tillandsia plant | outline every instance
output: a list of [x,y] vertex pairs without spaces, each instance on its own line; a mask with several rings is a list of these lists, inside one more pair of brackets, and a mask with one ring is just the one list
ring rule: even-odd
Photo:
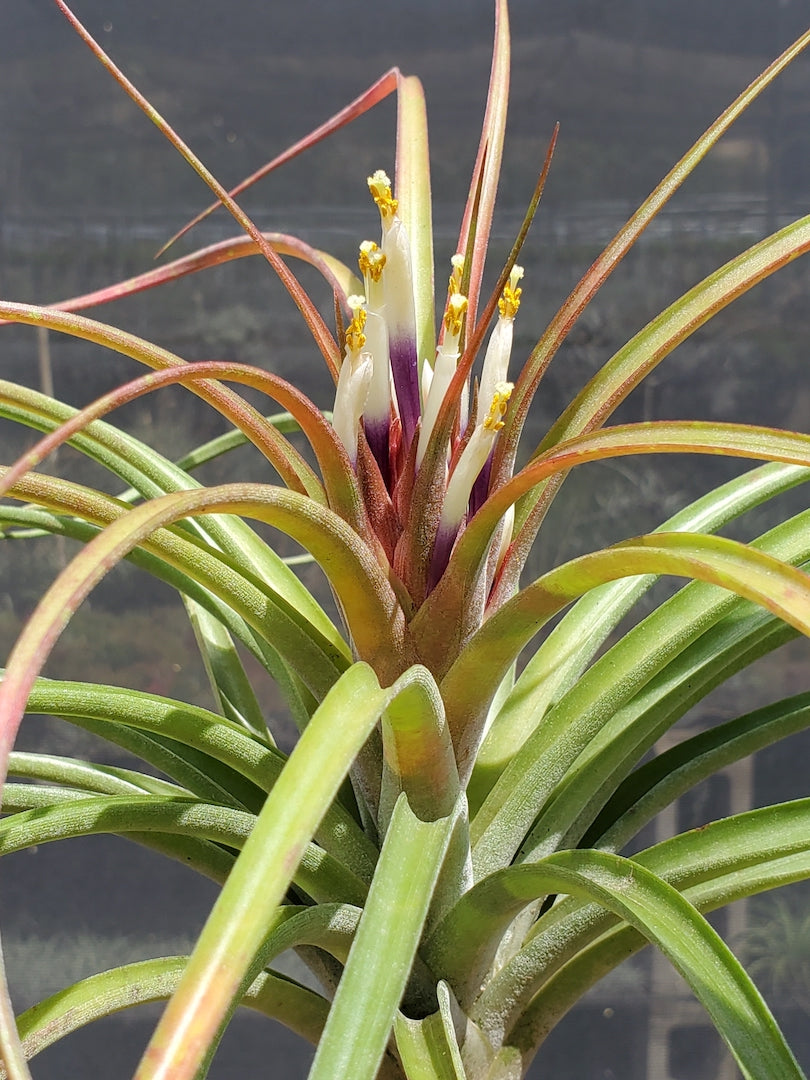
[[[541,378],[578,316],[665,202],[746,107],[810,41],[809,31],[756,79],[692,147],[587,271],[526,358],[511,357],[513,326],[533,288],[519,268],[520,251],[542,193],[554,140],[520,232],[489,300],[481,289],[503,145],[509,78],[507,2],[497,0],[493,62],[482,136],[436,332],[427,126],[421,83],[394,70],[247,184],[395,92],[398,96],[396,169],[367,179],[382,222],[378,239],[360,239],[359,273],[290,236],[261,233],[73,16],[63,0],[54,0],[99,59],[208,184],[248,235],[92,295],[48,307],[0,302],[0,319],[60,331],[129,356],[152,370],[80,410],[6,381],[1,414],[46,434],[2,475],[4,536],[47,532],[85,542],[42,598],[16,643],[2,679],[3,852],[99,830],[132,837],[220,882],[222,889],[191,956],[150,959],[83,980],[14,1019],[8,991],[0,993],[0,1032],[5,1078],[25,1080],[29,1057],[79,1024],[141,1001],[169,1000],[136,1074],[138,1080],[201,1077],[234,1010],[243,1004],[273,1016],[317,1045],[311,1079],[503,1080],[521,1077],[553,1026],[595,982],[648,942],[660,949],[687,980],[748,1078],[775,1080],[803,1075],[761,995],[704,914],[728,902],[810,875],[810,799],[721,819],[628,856],[620,854],[655,815],[712,773],[808,725],[807,694],[728,720],[655,756],[649,753],[665,731],[716,685],[793,636],[810,633],[810,510],[789,518],[750,545],[716,535],[740,515],[810,478],[810,435],[726,423],[657,421],[605,427],[616,407],[679,343],[738,296],[810,248],[810,216],[783,228],[727,263],[672,304],[603,365],[518,468],[518,442]],[[337,386],[331,421],[293,385],[268,371],[228,361],[188,362],[76,311],[233,257],[258,251],[284,281]],[[39,674],[64,625],[109,569],[124,558],[173,585],[185,602],[212,685],[216,710],[119,687],[46,679]],[[652,532],[566,562],[524,584],[520,573],[568,472],[579,464],[633,454],[724,454],[764,462],[684,508]],[[234,443],[227,438],[175,464],[102,418],[129,401],[174,383],[203,398],[264,455],[277,480],[201,487],[192,466]],[[64,718],[140,755],[144,772],[11,750],[24,710]],[[343,624],[339,630],[251,522],[269,523],[307,549],[328,578]],[[289,758],[276,748],[236,644],[275,678],[301,734]],[[33,470],[64,441],[110,470],[125,490],[117,497]],[[304,258],[322,271],[335,292],[335,334],[290,270],[285,257]],[[618,625],[661,574],[692,580],[618,637]],[[309,442],[310,458],[230,384],[249,387],[275,402]],[[317,977],[320,992],[273,973],[272,959],[297,948]]]

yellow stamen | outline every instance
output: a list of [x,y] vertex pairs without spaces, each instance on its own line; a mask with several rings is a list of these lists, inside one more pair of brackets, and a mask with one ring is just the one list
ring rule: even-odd
[[358,355],[365,345],[366,338],[363,332],[366,321],[365,298],[360,296],[351,296],[346,299],[353,313],[352,319],[346,331],[345,337],[347,354]]
[[449,280],[448,291],[450,296],[460,292],[464,265],[464,255],[456,254],[450,258],[453,269]]
[[456,292],[451,294],[448,301],[444,316],[444,325],[448,333],[457,339],[461,332],[462,322],[464,314],[467,308],[468,302],[467,298]]
[[484,429],[495,432],[500,431],[504,425],[502,418],[505,414],[508,402],[512,392],[514,383],[500,382],[496,386],[488,414],[483,423]]
[[364,241],[360,246],[358,261],[360,271],[364,276],[375,282],[379,282],[386,262],[386,256],[374,241]]
[[509,281],[504,288],[501,299],[498,301],[499,312],[502,317],[513,319],[519,307],[522,290],[518,285],[524,273],[523,268],[519,266],[514,266],[511,272]]
[[366,179],[373,199],[380,211],[381,216],[384,220],[395,215],[397,210],[398,204],[397,200],[393,198],[390,179],[383,170],[378,170],[371,176]]

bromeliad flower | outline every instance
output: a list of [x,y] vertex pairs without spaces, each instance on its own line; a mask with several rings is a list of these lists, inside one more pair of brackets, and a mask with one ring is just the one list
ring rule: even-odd
[[[784,880],[783,857],[796,877],[808,876],[809,807],[787,803],[766,818],[733,819],[625,859],[617,854],[658,810],[713,769],[798,727],[807,702],[780,703],[643,766],[660,736],[702,692],[773,646],[778,621],[810,634],[810,577],[794,565],[810,562],[806,513],[748,546],[712,535],[730,520],[810,476],[810,435],[692,420],[604,427],[616,407],[682,340],[735,297],[810,247],[810,217],[781,229],[695,286],[607,361],[528,455],[517,455],[521,433],[543,375],[577,317],[666,200],[741,112],[810,40],[808,32],[741,95],[668,175],[583,277],[520,366],[513,358],[513,323],[526,290],[518,260],[548,176],[556,131],[521,229],[488,301],[481,294],[505,130],[509,75],[507,2],[497,0],[493,64],[481,139],[440,318],[436,326],[429,159],[423,91],[417,79],[392,70],[322,127],[228,194],[80,25],[62,0],[54,0],[85,41],[218,196],[247,234],[100,292],[44,308],[0,301],[0,319],[52,328],[124,353],[152,370],[79,411],[10,382],[0,385],[2,415],[49,433],[0,476],[3,534],[20,539],[51,531],[86,544],[44,597],[17,642],[0,685],[0,781],[9,767],[53,786],[8,785],[0,848],[105,828],[131,833],[223,883],[222,893],[188,963],[169,958],[72,988],[15,1025],[7,992],[0,993],[0,1049],[9,1080],[29,1080],[24,1054],[84,1016],[174,992],[136,1078],[193,1080],[241,997],[319,1042],[311,1080],[514,1080],[571,1002],[645,938],[671,957],[707,1008],[748,1076],[797,1078],[798,1070],[763,1000],[699,911]],[[336,386],[331,422],[299,389],[270,372],[225,360],[191,364],[153,344],[74,312],[257,251],[289,290]],[[118,688],[39,680],[42,665],[73,612],[108,570],[125,557],[177,588],[192,620],[218,712]],[[530,583],[520,581],[531,547],[568,471],[583,463],[632,453],[728,454],[770,462],[686,508],[656,531],[562,564]],[[359,244],[358,271],[289,235],[260,232],[233,199],[245,187],[394,92],[399,96],[395,179],[380,169],[366,181],[380,215],[381,236]],[[175,464],[101,419],[126,402],[177,382],[219,411],[237,431]],[[50,758],[37,765],[10,756],[28,697],[30,708],[107,730],[167,778]],[[275,482],[200,487],[190,473],[233,442],[250,440],[277,474]],[[267,523],[296,540],[325,571],[344,625],[339,630],[291,569],[248,523]],[[289,760],[277,750],[234,641],[275,678],[301,733]],[[112,471],[126,490],[118,497],[32,471],[66,439]],[[599,655],[630,607],[661,573],[691,578],[694,583]],[[286,258],[305,259],[320,271],[335,293],[335,333],[291,271]],[[273,955],[304,947],[324,996],[268,970]],[[285,411],[268,419],[226,382],[265,394]],[[574,605],[527,659],[524,651],[566,606]],[[304,455],[284,432],[299,429],[312,452]]]

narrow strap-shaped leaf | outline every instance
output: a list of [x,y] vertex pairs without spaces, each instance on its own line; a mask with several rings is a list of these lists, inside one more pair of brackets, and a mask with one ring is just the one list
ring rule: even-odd
[[[488,1015],[501,1035],[513,1027],[511,1039],[525,1050],[534,1045],[584,992],[614,966],[646,944],[644,938],[598,905],[568,897],[555,905],[537,922],[527,943],[492,979],[472,1010],[482,1024]],[[809,800],[799,800],[714,821],[702,829],[663,841],[633,858],[684,892],[684,896],[703,913],[734,901],[778,886],[807,879],[810,874],[810,847],[808,827]]]
[[[201,707],[129,689],[86,683],[39,679],[31,690],[28,711],[63,717],[104,736],[108,727],[134,728],[161,738],[179,748],[184,745],[196,749],[210,762],[220,762],[259,792],[258,811],[263,803],[262,793],[269,792],[277,781],[286,760],[280,751],[250,737],[236,725]],[[365,882],[370,880],[377,857],[376,849],[360,830],[357,823],[339,803],[328,809],[315,835],[318,842]],[[193,777],[188,777],[193,791],[207,801],[223,801],[222,789],[213,786],[212,793],[201,793]],[[150,758],[156,766],[172,774],[172,762]],[[138,745],[124,744],[135,753]]]
[[804,633],[810,633],[810,579],[803,573],[749,547],[723,538],[692,534],[664,533],[648,535],[577,559],[556,568],[525,589],[493,615],[471,639],[441,684],[462,777],[467,778],[471,766],[470,755],[480,738],[480,727],[491,693],[482,687],[496,686],[520,651],[554,613],[593,587],[616,578],[651,572],[675,573],[722,586],[764,606]]
[[100,794],[143,794],[172,795],[190,797],[191,793],[174,784],[155,776],[133,770],[60,756],[17,751],[10,754],[9,775],[13,777],[31,779],[44,783],[58,784]]
[[[652,575],[615,581],[593,590],[577,601],[529,659],[513,689],[500,706],[481,746],[467,791],[473,815],[512,757],[538,726],[550,706],[572,687],[613,629],[636,601],[657,580]],[[655,531],[682,531],[713,532],[754,507],[810,478],[810,470],[774,463],[758,467],[703,496],[666,521]]]
[[[235,856],[232,850],[224,847],[218,842],[204,839],[184,831],[164,832],[150,829],[146,831],[135,830],[121,834],[131,841],[176,861],[188,869],[208,878],[220,887],[224,884],[232,868]],[[49,817],[51,836],[42,839],[58,839],[80,834],[67,829],[64,837],[60,837],[56,828],[56,819],[52,813]],[[87,795],[62,789],[60,796],[63,802],[85,800]],[[32,799],[28,800],[29,805],[33,802],[45,810],[47,795],[43,795],[44,789],[40,787]],[[23,785],[11,784],[9,788],[12,802]]]
[[[474,333],[478,301],[492,220],[505,128],[509,79],[510,51],[507,3],[503,0],[498,0],[491,74],[484,122],[456,251],[469,257],[463,280],[468,294],[467,323],[470,336]],[[475,355],[471,349],[466,349],[442,403],[425,456],[418,472],[411,502],[410,517],[404,536],[407,549],[403,551],[403,564],[407,568],[409,591],[420,603],[426,592],[430,553],[434,542],[445,481],[447,441],[458,413],[458,404],[469,377]],[[475,336],[479,345],[483,337],[482,329]]]
[[671,726],[711,690],[754,661],[795,636],[793,629],[758,610],[747,618],[738,611],[736,623],[732,612],[653,676],[638,694],[618,709],[571,766],[544,807],[539,819],[527,836],[518,857],[535,857],[560,848],[579,846],[603,846],[584,843],[583,836],[608,797]]
[[[49,307],[68,312],[102,304],[168,283],[187,275],[237,259],[259,254],[258,244],[250,236],[237,236],[205,247],[166,264],[103,288],[53,303]],[[362,291],[362,283],[346,265],[329,253],[316,249],[297,237],[275,232],[262,232],[264,239],[279,254],[300,258],[316,268],[334,291],[345,296]]]
[[660,948],[684,977],[734,1054],[744,1076],[750,1080],[804,1077],[763,999],[722,939],[677,890],[637,863],[608,853],[592,851],[566,851],[551,856],[525,869],[526,900],[543,892],[565,893],[591,900],[620,917]]
[[[317,501],[324,501],[323,489],[318,479],[303,458],[273,426],[267,424],[261,414],[236,393],[209,379],[196,383],[192,376],[188,384],[190,390],[214,406],[240,429],[249,432],[256,445],[262,447],[287,485],[308,494]],[[0,301],[0,318],[15,322],[47,327],[110,348],[156,370],[182,367],[187,363],[167,350],[118,328],[76,314],[59,312],[46,308]]]
[[[348,649],[333,624],[303,585],[271,548],[256,535],[247,523],[237,518],[207,516],[204,522],[192,522],[190,527],[235,558],[239,556],[316,627],[318,631],[349,656]],[[187,472],[130,435],[102,421],[95,421],[87,430],[73,437],[72,444],[110,470],[146,498],[199,485]],[[47,430],[75,415],[76,410],[35,391],[0,379],[0,414]],[[239,431],[225,435],[241,435]]]
[[[39,844],[79,836],[101,833],[124,834],[134,832],[176,833],[214,842],[236,850],[241,849],[255,824],[256,816],[232,808],[205,804],[193,800],[151,795],[131,796],[97,796],[31,785],[28,792],[33,809],[16,812],[0,820],[0,856]],[[310,844],[304,851],[293,879],[313,900],[362,904],[366,894],[365,886],[323,849]],[[11,785],[19,791],[26,791],[27,785]]]
[[478,150],[462,222],[457,251],[464,254],[472,243],[469,288],[468,326],[475,326],[479,295],[490,234],[502,158],[509,90],[511,53],[507,0],[497,0],[495,7],[495,29],[491,69],[486,108]]
[[331,371],[336,375],[339,367],[338,349],[320,314],[307,293],[251,220],[241,209],[224,188],[158,112],[127,78],[70,10],[64,0],[54,0],[57,5],[79,36],[132,100],[158,128],[227,209],[242,228],[254,241],[263,255],[273,268],[300,311]]
[[451,812],[461,794],[452,746],[444,715],[444,707],[436,683],[426,668],[411,669],[407,682],[385,712],[382,725],[385,760],[381,804],[387,804],[389,814],[403,790],[407,795],[412,811],[420,817],[445,816]]
[[[134,1006],[167,1000],[176,988],[188,959],[185,955],[146,960],[124,965],[82,980],[58,992],[20,1015],[18,1022],[24,1053],[28,1060],[63,1037],[93,1021]],[[243,998],[241,1004],[281,1022],[313,1044],[318,1041],[328,1010],[328,1002],[319,995],[284,976],[263,972],[257,978]],[[0,1079],[5,1076],[0,1064]]]
[[391,693],[382,691],[372,671],[360,663],[344,674],[313,716],[271,793],[203,930],[185,974],[156,1031],[136,1076],[141,1080],[172,1076],[172,1080],[193,1078],[239,988],[244,975],[259,950],[276,907],[284,895],[304,851],[362,745],[374,727]]
[[[289,409],[306,435],[320,465],[330,506],[369,542],[376,542],[368,522],[355,475],[341,442],[323,415],[302,392],[280,377],[250,365],[229,362],[200,361],[191,366],[185,363],[172,367],[166,367],[120,386],[74,414],[58,428],[46,436],[10,467],[0,481],[0,495],[5,494],[15,483],[59,446],[97,419],[147,393],[178,383],[190,388],[199,383],[210,383],[212,379],[237,382],[263,392]],[[237,415],[233,420],[284,477],[286,470],[284,460],[289,454],[288,448],[257,433],[255,419],[251,417],[247,420]],[[265,425],[281,437],[276,425]]]
[[433,892],[426,928],[431,927],[472,882],[469,823],[443,704],[438,687],[426,668],[415,667],[410,669],[399,693],[382,717],[383,763],[379,818],[381,831],[385,830],[398,797],[404,792],[413,814],[425,821],[453,815],[453,824],[445,858]]
[[400,77],[398,83],[397,111],[396,192],[400,216],[406,228],[411,251],[417,335],[417,354],[421,364],[426,357],[432,362],[435,352],[433,237],[429,145],[424,91],[419,79],[413,76]]
[[[179,536],[158,534],[125,556],[127,561],[173,586],[182,596],[193,600],[216,618],[234,636],[241,641],[276,682],[299,728],[305,727],[316,703],[307,683],[312,684],[311,674],[305,680],[274,646],[280,646],[283,651],[290,619],[326,648],[321,650],[324,660],[332,651],[332,642],[318,631],[307,617],[288,601],[277,607],[278,595],[264,576],[258,578],[251,573],[249,583],[230,561],[225,565],[219,556],[213,560],[197,548],[186,549],[186,557],[177,557],[184,545]],[[59,515],[37,509],[4,505],[0,509],[0,522],[34,524],[35,529],[88,543],[100,530],[71,515],[80,512],[99,524],[115,520],[126,512],[112,500],[96,493],[91,496],[89,507],[84,497],[86,491],[50,478],[44,484],[27,485],[27,490],[45,504],[59,510]],[[305,648],[297,652],[296,667],[310,650],[304,642]],[[199,581],[201,576],[217,590],[217,595]],[[20,537],[19,532],[8,532],[3,539]],[[187,567],[197,577],[190,577],[178,567]],[[259,603],[246,606],[246,601],[251,596]],[[340,657],[343,651],[339,648],[331,658]],[[334,672],[346,665],[339,660]],[[333,680],[325,671],[327,686]]]
[[510,468],[533,395],[548,365],[583,310],[645,229],[712,147],[757,97],[801,52],[810,42],[810,30],[789,47],[760,75],[755,79],[688,150],[617,234],[565,300],[534,349],[520,377],[513,396],[512,405],[505,419],[506,425],[496,452],[495,475],[503,481],[502,467]]
[[[224,487],[178,492],[133,509],[97,536],[74,560],[50,588],[18,640],[0,688],[0,701],[7,710],[0,734],[0,775],[4,776],[6,756],[11,747],[30,686],[69,616],[92,588],[118,560],[162,526],[189,515],[223,511],[254,517],[282,528],[315,554],[334,586],[342,604],[359,653],[378,666],[382,677],[399,674],[403,667],[404,618],[396,598],[373,555],[341,519],[301,495],[261,485],[228,485]],[[300,645],[307,650],[312,647],[312,641],[302,634]]]
[[578,395],[549,432],[538,451],[544,450],[599,425],[657,364],[691,333],[729,303],[769,275],[805,253],[810,247],[810,216],[805,216],[775,232],[730,261],[695,286],[657,316],[612,357]]
[[[173,779],[186,792],[200,799],[256,813],[260,809],[265,789],[233,767],[198,746],[206,737],[177,740],[160,732],[158,725],[131,726],[124,708],[115,700],[117,688],[100,687],[93,684],[61,684],[55,680],[52,690],[39,694],[38,687],[49,684],[47,680],[39,680],[32,691],[28,712],[58,717],[132,754]],[[83,685],[89,690],[87,704],[80,702],[76,713],[70,701],[72,691],[80,692]],[[95,703],[100,698],[109,698],[109,703],[99,708]],[[66,688],[67,703],[60,696],[60,684]],[[97,712],[97,716],[81,714]]]
[[214,699],[218,704],[223,716],[241,725],[252,734],[263,741],[274,742],[255,693],[242,664],[230,633],[221,623],[203,607],[185,596],[184,603]]
[[440,1006],[438,1011],[421,1020],[412,1019],[399,1012],[396,1017],[394,1027],[398,1054],[402,1061],[408,1080],[468,1080],[465,1071],[452,1017],[451,993],[445,982],[439,981],[437,988]]
[[[396,67],[387,71],[360,95],[322,124],[231,189],[229,195],[234,197],[256,183],[262,178],[360,116],[400,87],[402,76]],[[208,206],[172,237],[158,253],[158,257],[197,224],[202,221],[221,205],[219,201]]]
[[[734,646],[746,650],[745,627],[730,617],[741,619],[747,614],[744,602],[731,593],[723,593],[706,583],[694,582],[677,593],[626,634],[585,673],[549,713],[508,767],[477,815],[473,830],[476,862],[479,866],[503,865],[522,847],[524,854],[553,851],[572,822],[536,823],[531,841],[524,840],[548,800],[554,798],[567,771],[573,767],[582,773],[582,799],[594,798],[594,814],[598,806],[597,791],[610,771],[624,766],[619,751],[628,727],[629,767],[640,758],[662,730],[665,716],[640,717],[634,734],[634,707],[643,710],[645,698],[659,687],[662,694],[675,693],[681,654],[696,642],[725,617],[730,639],[722,644],[733,650],[728,663],[734,664]],[[808,535],[809,513],[805,511],[759,539],[756,545],[769,555],[792,563],[810,558]],[[603,737],[608,744],[615,738],[618,761],[604,760],[604,771],[580,769],[591,755],[591,745],[601,749]],[[711,668],[715,658],[707,650],[707,662]],[[687,676],[683,686],[688,699],[690,688]],[[702,676],[696,673],[694,687],[697,691]],[[674,682],[667,684],[667,667]],[[756,639],[750,647],[757,650]]]
[[[740,295],[810,249],[810,215],[778,231],[729,262],[692,289],[654,319],[608,361],[565,411],[535,451],[538,455],[560,442],[600,426],[636,386],[687,337]],[[501,590],[508,590],[518,575],[546,512],[564,478],[562,474],[539,485],[522,497],[516,505],[515,538],[501,570]]]
[[529,464],[510,481],[491,495],[460,537],[441,581],[413,620],[412,631],[419,639],[423,655],[432,656],[443,650],[453,656],[452,645],[470,634],[464,614],[476,589],[480,588],[479,576],[494,534],[507,511],[525,494],[537,489],[549,478],[566,473],[573,467],[587,462],[643,453],[701,453],[779,461],[807,467],[810,463],[810,436],[775,429],[723,423],[659,421],[634,424],[584,434],[557,445]]
[[619,785],[583,841],[586,846],[598,846],[607,850],[619,850],[655,815],[706,778],[764,748],[807,728],[810,723],[810,694],[805,693],[771,704],[700,733],[659,754],[648,763],[641,766]]
[[423,821],[411,811],[404,792],[396,803],[369,894],[308,1080],[332,1080],[336,1077],[350,1077],[354,1080],[374,1080],[384,1053],[417,948],[435,884],[453,827],[452,817]]

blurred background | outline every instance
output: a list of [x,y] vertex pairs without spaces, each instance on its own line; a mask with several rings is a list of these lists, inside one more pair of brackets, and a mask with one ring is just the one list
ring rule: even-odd
[[[808,23],[805,0],[512,0],[513,60],[511,109],[489,279],[494,281],[522,217],[556,121],[562,128],[546,194],[521,260],[527,269],[512,364],[521,363],[566,294],[626,218],[712,120]],[[75,13],[224,184],[234,184],[346,104],[393,64],[422,78],[428,99],[438,278],[449,268],[483,114],[493,30],[490,0],[269,1],[265,0],[74,0]],[[0,51],[0,293],[5,299],[50,303],[148,270],[161,244],[210,200],[203,185],[97,63],[49,0],[18,0],[4,9]],[[581,318],[538,393],[526,444],[527,453],[582,383],[653,315],[742,248],[810,210],[810,57],[802,58],[740,120],[672,201]],[[214,898],[213,886],[121,839],[93,838],[7,857],[0,866],[0,926],[19,1008],[94,970],[141,957],[187,951]],[[807,430],[810,415],[808,265],[800,260],[735,304],[676,351],[622,407],[616,419],[714,417]],[[539,1054],[533,1075],[589,1080],[706,1080],[737,1075],[683,984],[647,952],[619,971],[564,1021]],[[329,408],[329,381],[290,300],[261,261],[248,258],[91,313],[168,346],[186,359],[235,359],[277,370]],[[169,589],[125,566],[109,576],[80,611],[51,660],[49,674],[93,678],[211,704],[182,610]],[[391,99],[243,195],[242,203],[262,228],[293,233],[353,264],[358,243],[378,230],[364,178],[377,167],[393,172],[395,105]],[[654,526],[692,498],[741,469],[739,463],[672,459],[590,465],[569,480],[536,552],[531,571]],[[717,916],[737,951],[759,965],[759,980],[807,1069],[810,1065],[810,924],[806,893],[792,888]],[[134,362],[68,339],[7,325],[0,340],[0,373],[79,405],[139,373]],[[799,736],[692,794],[644,842],[742,808],[806,794],[807,739]],[[75,1075],[130,1076],[155,1014],[142,1010],[76,1034],[34,1061],[37,1080]],[[5,653],[42,590],[72,554],[66,543],[43,538],[35,547],[0,546],[0,652]],[[247,1015],[227,1035],[210,1075],[305,1077],[310,1050],[289,1033]],[[806,687],[806,647],[795,643],[720,692],[672,733],[672,738]],[[181,391],[161,391],[125,413],[128,429],[175,458],[221,431],[216,415]],[[91,737],[49,718],[29,719],[20,746],[97,756]],[[266,479],[263,463],[246,450],[210,467],[201,479]],[[221,210],[178,245],[178,254],[237,233]],[[48,466],[115,492],[114,483],[66,449]],[[11,460],[34,436],[0,419],[0,460]],[[283,746],[293,737],[272,685],[262,697]],[[769,526],[765,512],[742,521],[737,535],[750,539]],[[329,312],[332,299],[306,267],[300,277]],[[800,488],[789,505],[807,505]]]

